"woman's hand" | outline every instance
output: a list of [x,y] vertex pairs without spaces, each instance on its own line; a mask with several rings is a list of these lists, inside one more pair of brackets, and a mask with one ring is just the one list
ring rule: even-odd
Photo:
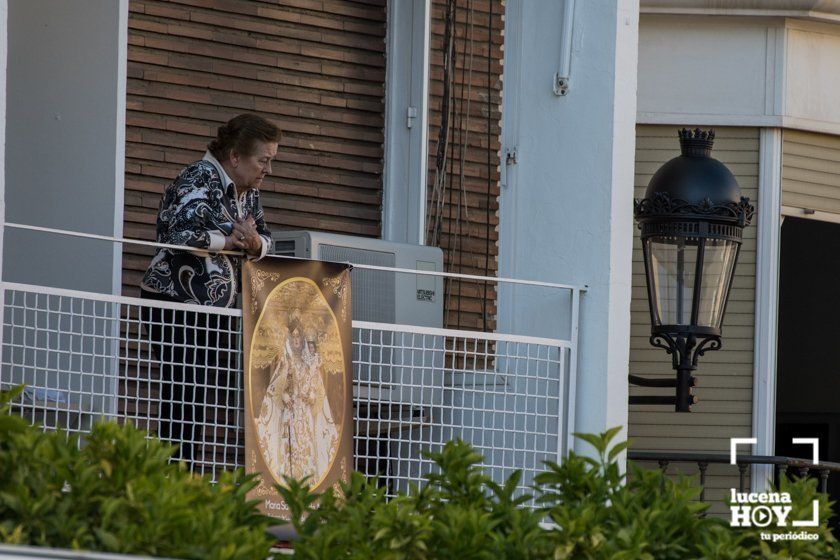
[[252,255],[260,255],[262,248],[262,240],[257,231],[255,221],[251,215],[244,219],[238,219],[233,225],[232,235],[242,244],[242,248]]
[[243,241],[239,239],[239,235],[235,232],[230,235],[225,236],[225,242],[223,250],[228,251],[247,250],[245,245]]

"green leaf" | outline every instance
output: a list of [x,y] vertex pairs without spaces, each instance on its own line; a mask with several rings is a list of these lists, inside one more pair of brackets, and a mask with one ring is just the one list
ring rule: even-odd
[[606,431],[602,435],[603,440],[608,444],[621,432],[622,428],[620,425],[615,427],[611,428]]
[[615,460],[622,452],[629,448],[631,441],[625,441],[616,444],[611,448],[608,454],[608,459],[611,461]]
[[607,445],[607,441],[605,441],[604,437],[600,435],[589,434],[579,433],[574,433],[573,435],[578,438],[588,443],[593,447],[600,453],[605,452]]

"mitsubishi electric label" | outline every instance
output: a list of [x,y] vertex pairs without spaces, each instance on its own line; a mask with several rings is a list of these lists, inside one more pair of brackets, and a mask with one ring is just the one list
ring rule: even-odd
[[[436,296],[436,277],[431,275],[416,274],[416,298],[418,301],[435,302]],[[436,271],[436,267],[434,262],[420,261],[416,261],[416,269],[422,271]]]

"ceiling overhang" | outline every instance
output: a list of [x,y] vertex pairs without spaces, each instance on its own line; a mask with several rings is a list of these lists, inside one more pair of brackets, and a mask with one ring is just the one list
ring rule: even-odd
[[780,17],[808,19],[817,21],[840,22],[840,0],[640,0],[640,13],[645,14],[691,14],[764,17]]

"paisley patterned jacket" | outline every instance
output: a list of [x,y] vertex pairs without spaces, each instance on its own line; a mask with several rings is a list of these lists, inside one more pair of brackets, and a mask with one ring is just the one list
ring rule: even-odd
[[190,252],[158,248],[141,282],[141,287],[147,291],[163,294],[179,301],[218,307],[231,307],[235,305],[241,277],[240,257],[216,253],[224,247],[224,236],[231,234],[233,224],[238,217],[253,216],[257,230],[263,241],[263,249],[258,259],[264,257],[271,242],[271,235],[266,226],[258,188],[253,188],[241,193],[237,199],[235,187],[216,160],[207,153],[204,159],[188,165],[165,190],[158,213],[156,232],[157,242],[174,245],[183,245],[207,250],[207,252]]

